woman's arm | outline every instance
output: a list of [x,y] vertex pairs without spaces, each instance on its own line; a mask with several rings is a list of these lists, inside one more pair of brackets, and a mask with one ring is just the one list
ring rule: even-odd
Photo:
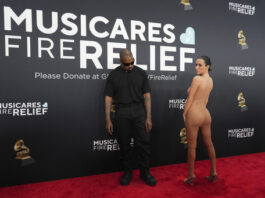
[[188,98],[187,98],[183,114],[184,122],[186,118],[186,115],[191,106],[192,102],[193,102],[194,96],[196,92],[198,87],[199,87],[200,77],[201,76],[195,76],[192,81],[192,83],[188,91],[189,92],[188,94]]

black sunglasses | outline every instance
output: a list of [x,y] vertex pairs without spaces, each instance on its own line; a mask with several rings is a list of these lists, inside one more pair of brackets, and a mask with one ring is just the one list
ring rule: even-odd
[[134,61],[130,62],[132,63],[121,63],[125,66],[129,66],[134,64]]

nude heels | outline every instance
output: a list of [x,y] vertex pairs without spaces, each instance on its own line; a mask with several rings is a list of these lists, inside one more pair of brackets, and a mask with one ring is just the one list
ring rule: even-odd
[[184,179],[184,183],[188,184],[192,186],[194,185],[195,176],[191,177]]
[[214,183],[215,183],[217,179],[217,175],[212,175],[205,177],[210,181]]

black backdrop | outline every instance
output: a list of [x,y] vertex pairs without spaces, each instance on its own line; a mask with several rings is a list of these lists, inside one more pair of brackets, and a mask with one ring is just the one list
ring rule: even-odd
[[[0,95],[1,111],[0,120],[1,186],[59,179],[121,170],[115,137],[110,136],[105,132],[103,91],[105,82],[105,76],[112,70],[107,66],[111,65],[111,53],[107,46],[114,43],[116,53],[120,50],[118,46],[136,46],[135,58],[138,64],[146,64],[152,90],[152,117],[153,123],[152,138],[152,166],[178,163],[186,160],[186,146],[180,142],[179,132],[184,126],[182,118],[182,109],[178,106],[187,96],[186,91],[195,73],[194,64],[196,57],[207,54],[212,60],[212,77],[214,81],[214,87],[208,106],[212,116],[212,136],[218,158],[228,156],[265,151],[264,118],[265,114],[264,99],[264,76],[265,72],[263,60],[265,43],[264,11],[265,5],[263,1],[224,0],[220,1],[203,0],[199,1],[190,1],[193,10],[186,10],[180,0],[150,1],[118,1],[99,0],[95,1],[75,0],[58,0],[52,1],[30,0],[15,1],[11,0],[2,0],[0,4]],[[25,166],[21,165],[22,161],[17,159],[14,145],[18,139],[23,139],[35,162]],[[51,12],[58,12],[58,30],[47,35],[39,30],[36,19],[36,10],[43,11],[44,27],[51,27]],[[103,49],[98,59],[103,69],[97,69],[93,60],[87,60],[86,68],[81,67],[80,58],[82,53],[93,54],[97,51],[95,45]],[[61,21],[61,16],[66,13],[73,13],[77,18],[68,20],[77,26],[77,31],[70,36],[63,34],[61,29],[74,30]],[[96,24],[95,29],[101,33],[106,31],[110,34],[104,38],[94,36],[88,24],[95,16],[101,16],[109,21],[105,24],[101,21]],[[143,34],[146,41],[137,36],[134,40],[131,35],[132,20],[142,24],[146,28]],[[195,30],[195,44],[186,44],[180,41],[180,37],[189,26]],[[181,48],[189,48],[196,53],[186,53],[185,58],[192,58],[192,63],[185,63],[185,71],[180,70]],[[51,43],[46,39],[51,39],[54,45],[51,51],[53,58],[44,50],[40,58],[38,42],[44,37],[43,46],[48,47]],[[71,39],[64,46],[72,49],[63,51],[65,56],[74,56],[76,59],[64,59],[60,57],[60,39]],[[162,48],[167,50],[166,55],[170,59],[164,62],[168,66],[176,66],[176,71],[165,71],[160,68],[163,59]],[[197,152],[197,159],[207,159],[207,154],[199,136]],[[63,79],[63,73],[92,75],[90,79]],[[118,18],[122,20],[128,36],[119,34],[123,27],[121,23],[112,39],[110,35]],[[21,15],[27,9],[27,17],[32,14],[32,31],[26,31],[26,24]],[[242,29],[249,49],[242,50],[238,42],[238,33]],[[42,79],[35,77],[36,72],[47,74],[61,74],[61,79]],[[248,111],[239,107],[238,95],[242,91]],[[37,108],[20,108],[20,103],[36,103],[41,103]],[[81,35],[80,14],[87,19],[82,28],[87,31],[87,35]],[[80,50],[80,42],[91,41],[92,46]],[[167,23],[175,27],[169,30],[176,38],[162,29]],[[152,76],[173,76],[173,79],[153,80]],[[32,111],[42,109],[41,115],[31,115],[22,111]],[[231,9],[238,6],[245,9],[245,14]],[[21,24],[15,24],[15,15],[22,20]],[[150,57],[154,62],[155,70],[150,69]],[[237,133],[240,137],[231,137],[229,131]],[[8,29],[8,19],[11,15],[11,28]],[[152,35],[162,42],[151,41]],[[150,46],[155,49],[155,54],[150,54]],[[166,42],[165,38],[171,38],[173,42]],[[150,31],[152,23],[157,27]],[[9,47],[7,42],[19,48]],[[255,70],[254,76],[248,69]],[[248,10],[256,12],[247,15]],[[6,103],[14,103],[18,106],[9,105]],[[118,63],[118,59],[114,58],[114,63]],[[237,69],[237,74],[230,73]],[[20,115],[13,114],[20,110]],[[27,57],[29,46],[31,50]]]

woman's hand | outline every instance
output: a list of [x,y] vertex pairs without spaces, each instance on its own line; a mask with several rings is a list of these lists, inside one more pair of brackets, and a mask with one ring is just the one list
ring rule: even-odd
[[183,116],[183,119],[185,123],[186,118],[186,114],[181,115]]

